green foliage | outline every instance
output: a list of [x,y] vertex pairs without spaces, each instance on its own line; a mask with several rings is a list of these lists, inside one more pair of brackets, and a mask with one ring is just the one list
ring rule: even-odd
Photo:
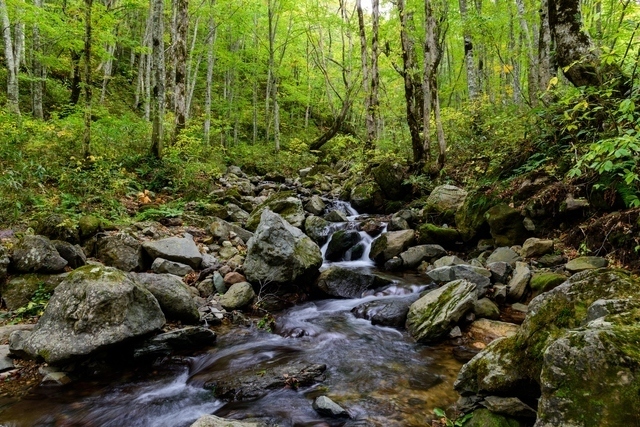
[[154,208],[145,209],[137,213],[134,220],[141,221],[153,220],[156,221],[166,218],[173,218],[180,217],[183,213],[183,207],[181,206],[173,207],[165,205],[161,205],[160,207]]
[[34,317],[41,317],[54,291],[46,291],[44,284],[41,283],[31,299],[26,305],[16,309],[11,312],[7,313],[7,317],[9,318],[11,323],[20,323]]
[[440,408],[434,408],[433,412],[440,420],[441,424],[447,427],[462,427],[466,422],[472,418],[473,414],[471,413],[464,415],[464,416],[452,419],[449,418],[444,410]]

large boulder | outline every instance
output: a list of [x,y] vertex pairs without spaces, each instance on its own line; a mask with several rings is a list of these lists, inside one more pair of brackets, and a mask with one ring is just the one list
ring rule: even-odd
[[306,234],[315,242],[319,245],[323,245],[327,240],[331,229],[330,228],[331,223],[329,221],[317,216],[311,215],[306,218],[305,222],[304,227]]
[[468,311],[472,310],[477,297],[476,285],[466,280],[456,280],[428,293],[410,306],[407,317],[406,326],[410,334],[419,342],[432,342],[448,334],[455,325]]
[[109,235],[98,234],[96,242],[96,257],[106,265],[114,267],[127,272],[134,271],[145,271],[147,264],[141,243],[135,238],[125,233],[117,233]]
[[399,255],[402,260],[404,267],[413,269],[419,266],[424,261],[428,261],[446,255],[446,251],[439,245],[432,245],[421,245],[412,247],[403,252]]
[[435,244],[440,245],[447,249],[455,249],[460,247],[461,242],[461,237],[457,229],[448,227],[443,227],[428,223],[420,225],[417,229],[418,241],[419,244]]
[[453,220],[456,212],[463,205],[468,193],[464,189],[451,185],[440,185],[433,190],[427,199],[424,208],[423,207],[425,214],[437,215],[442,221],[449,221]]
[[44,359],[47,363],[58,364],[82,357],[138,337],[144,336],[160,329],[165,323],[165,318],[157,301],[150,292],[138,285],[124,273],[114,268],[95,266],[86,266],[73,271],[64,282],[57,287],[43,315],[23,344],[24,351],[32,357]]
[[8,310],[15,310],[20,307],[27,305],[35,294],[39,291],[45,294],[52,293],[57,286],[69,275],[67,273],[56,275],[32,274],[19,275],[12,277],[6,284],[0,284],[0,294]]
[[377,166],[372,168],[371,171],[375,181],[384,195],[386,199],[393,200],[400,200],[408,194],[407,186],[403,184],[405,177],[405,170],[399,164],[388,161],[384,161]]
[[332,266],[322,272],[318,278],[315,286],[323,293],[330,296],[344,298],[360,298],[363,292],[369,289],[380,287],[390,284],[391,281],[374,274],[355,270]]
[[194,324],[200,322],[200,315],[196,304],[187,285],[186,285],[176,276],[169,274],[133,273],[132,277],[137,283],[150,292],[157,300],[163,312],[168,319],[178,320],[187,323]]
[[378,212],[382,210],[384,202],[384,196],[380,187],[376,182],[366,182],[355,186],[351,191],[350,196],[350,202],[355,209],[361,212]]
[[263,211],[268,210],[278,214],[290,224],[295,227],[299,228],[303,225],[305,218],[305,213],[301,201],[297,198],[293,192],[281,192],[271,196],[264,202],[256,207],[251,213],[246,223],[246,228],[251,231],[256,231],[260,222]]
[[19,241],[13,250],[11,267],[16,271],[22,273],[32,273],[36,272],[43,273],[54,273],[61,272],[67,266],[68,262],[62,258],[51,242],[47,237],[36,235],[26,235],[23,239]]
[[350,256],[354,250],[356,245],[361,242],[362,237],[358,231],[354,230],[337,230],[332,236],[325,253],[325,258],[330,261],[334,261],[349,260],[353,258],[360,258],[364,249],[360,244],[361,249],[359,257],[352,257]]
[[640,354],[638,350],[638,339],[640,328],[637,318],[640,308],[640,284],[627,273],[619,270],[600,269],[577,274],[558,287],[533,299],[523,324],[514,336],[495,341],[463,367],[454,386],[463,395],[517,397],[526,402],[539,397],[537,427],[566,426],[611,426],[632,425],[637,422],[640,412],[637,402],[640,385]]
[[475,284],[477,287],[477,292],[480,297],[484,296],[491,283],[490,278],[492,273],[486,269],[469,265],[459,265],[445,266],[436,268],[428,272],[427,276],[437,283],[446,283],[451,281],[464,279]]
[[289,284],[315,278],[323,261],[321,252],[317,244],[297,228],[292,226],[279,215],[266,208],[262,213],[260,223],[254,235],[248,242],[247,254],[244,265],[245,274],[250,283],[258,283]]
[[524,218],[519,211],[503,203],[492,207],[485,213],[485,217],[489,225],[491,234],[497,246],[509,246],[521,244],[525,241],[528,236],[528,232],[523,223]]
[[185,264],[190,266],[195,269],[199,268],[202,261],[202,256],[191,235],[187,234],[183,237],[172,237],[155,241],[150,241],[144,242],[142,246],[152,259],[160,258]]
[[382,234],[373,242],[369,257],[378,264],[383,264],[388,260],[399,255],[411,246],[415,240],[415,234],[413,230],[403,230],[399,231],[387,232]]
[[479,237],[489,237],[489,228],[486,222],[485,215],[486,211],[491,207],[491,200],[487,198],[484,194],[471,193],[465,198],[463,203],[456,212],[455,217],[455,221],[456,227],[459,231],[463,240],[467,242]]

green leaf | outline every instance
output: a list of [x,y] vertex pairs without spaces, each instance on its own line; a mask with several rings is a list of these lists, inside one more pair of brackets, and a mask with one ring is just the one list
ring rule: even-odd
[[433,411],[434,414],[438,417],[445,418],[446,416],[446,414],[444,410],[440,408],[435,408]]

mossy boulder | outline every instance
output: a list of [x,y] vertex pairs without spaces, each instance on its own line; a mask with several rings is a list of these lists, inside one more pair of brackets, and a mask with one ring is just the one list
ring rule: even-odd
[[392,258],[399,255],[411,246],[415,240],[415,234],[413,230],[402,230],[383,233],[373,242],[369,255],[370,259],[381,265]]
[[461,236],[457,229],[453,228],[443,227],[428,223],[418,226],[417,230],[417,240],[419,244],[436,244],[448,249],[453,249],[460,246],[461,240]]
[[462,394],[514,396],[526,401],[539,397],[537,426],[609,426],[632,425],[640,418],[640,407],[636,404],[640,390],[640,296],[640,283],[626,272],[620,270],[600,269],[576,274],[561,285],[533,299],[523,324],[514,336],[495,341],[463,367],[454,386]]
[[40,220],[36,225],[35,230],[37,234],[43,235],[53,240],[63,240],[74,244],[79,242],[79,238],[80,236],[77,225],[71,218],[56,214],[52,214]]
[[102,219],[92,215],[83,215],[78,221],[78,225],[79,235],[81,239],[85,239],[89,238],[93,236],[103,229]]
[[485,214],[487,211],[495,202],[482,194],[470,193],[465,198],[463,203],[456,211],[454,216],[456,229],[458,229],[464,242],[470,241],[476,238],[480,238],[489,237],[489,227],[486,221]]
[[253,232],[257,229],[261,219],[262,212],[266,209],[278,214],[294,227],[301,228],[305,219],[305,213],[301,201],[295,197],[295,192],[287,191],[274,194],[264,202],[257,206],[251,213],[246,223],[245,228]]
[[522,425],[520,422],[514,419],[506,417],[502,415],[493,413],[487,409],[478,409],[472,413],[472,418],[463,424],[463,427],[521,427]]
[[56,273],[60,272],[67,266],[68,262],[62,258],[52,243],[47,237],[39,235],[26,235],[14,246],[11,258],[11,268],[17,272],[26,273]]
[[369,182],[362,183],[353,187],[350,194],[350,202],[355,209],[359,211],[373,213],[382,211],[384,206],[384,196],[380,187],[376,182],[371,181]]
[[433,215],[438,217],[441,222],[449,222],[453,221],[456,213],[463,204],[467,196],[467,191],[452,185],[442,185],[435,188],[428,197],[423,209],[426,215],[430,216]]
[[502,203],[492,207],[485,214],[485,218],[490,228],[491,235],[497,246],[509,246],[521,244],[528,238],[528,232],[524,226],[523,222],[523,218],[520,212],[506,204]]
[[332,236],[326,249],[325,258],[330,261],[350,260],[353,249],[356,245],[362,241],[362,237],[358,231],[354,230],[337,230]]
[[399,200],[410,193],[403,184],[405,177],[405,169],[397,163],[390,161],[383,161],[377,166],[372,168],[371,171],[375,181],[384,195],[386,199],[393,200]]
[[14,310],[20,307],[27,305],[38,289],[40,289],[44,292],[48,293],[53,292],[56,287],[65,279],[68,273],[56,275],[32,274],[26,274],[13,277],[6,284],[0,285],[0,295],[4,301],[8,310]]
[[568,279],[566,276],[558,273],[547,271],[537,271],[532,274],[529,284],[530,287],[536,295],[545,292],[549,291],[558,286]]

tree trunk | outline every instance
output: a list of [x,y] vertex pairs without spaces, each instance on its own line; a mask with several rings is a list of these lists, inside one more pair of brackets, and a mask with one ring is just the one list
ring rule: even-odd
[[547,89],[552,77],[556,75],[556,68],[552,54],[552,42],[549,24],[549,5],[548,0],[542,0],[540,8],[540,23],[538,46],[538,70],[537,74],[538,78],[538,89],[540,93],[545,93]]
[[84,49],[84,70],[85,80],[84,84],[85,94],[84,128],[83,139],[83,154],[85,159],[91,155],[91,119],[92,111],[91,104],[92,90],[91,67],[92,28],[92,6],[93,0],[85,0],[85,26]]
[[444,166],[446,154],[446,142],[440,112],[440,107],[437,76],[438,72],[438,68],[442,57],[442,52],[441,29],[439,25],[439,21],[435,18],[431,0],[425,0],[425,23],[424,66],[423,91],[424,95],[423,120],[424,148],[427,158],[429,157],[430,145],[430,112],[433,111],[438,143],[438,155],[436,163],[437,170],[440,171]]
[[537,68],[535,62],[534,48],[527,21],[526,22],[524,0],[516,0],[517,11],[521,29],[524,36],[526,52],[527,52],[528,68],[527,80],[528,84],[528,97],[530,105],[535,105],[537,102],[537,91],[538,83]]
[[172,137],[172,142],[175,143],[180,133],[185,128],[187,102],[186,95],[187,59],[188,16],[188,0],[174,0],[176,13],[174,36],[175,36],[173,48],[175,80],[174,81],[174,100],[175,112],[174,131]]
[[163,14],[164,4],[163,0],[154,0],[152,4],[153,9],[152,28],[152,66],[154,81],[152,93],[152,102],[153,106],[152,121],[151,154],[159,159],[162,158],[163,150],[163,143],[164,131],[163,124],[165,105],[165,69],[164,46],[163,38],[164,30]]
[[371,85],[369,93],[368,110],[366,127],[367,129],[367,148],[373,149],[378,136],[378,125],[379,101],[378,97],[379,79],[378,59],[379,55],[379,20],[380,16],[379,5],[379,0],[372,0],[372,33],[371,56],[371,70],[370,79]]
[[69,103],[73,106],[77,105],[79,101],[81,93],[81,84],[82,76],[80,62],[81,58],[81,54],[72,50],[70,54],[72,65],[72,71],[71,90]]
[[459,0],[459,6],[464,29],[463,31],[464,49],[464,58],[467,74],[467,83],[469,98],[470,100],[474,100],[479,96],[478,75],[474,58],[474,48],[471,35],[471,31],[469,30],[468,15],[467,0]]
[[115,52],[116,47],[115,43],[109,43],[106,50],[108,58],[104,64],[104,72],[101,92],[100,97],[100,104],[103,104],[105,100],[107,90],[107,86],[111,78],[113,66],[113,59]]
[[[42,45],[40,37],[40,29],[37,23],[33,27],[33,32],[32,67],[33,71],[32,94],[32,110],[33,116],[37,119],[44,119],[43,104],[44,80],[44,69],[39,57],[42,55]],[[43,0],[34,0],[34,5],[38,13],[43,5]]]
[[10,112],[20,115],[19,102],[19,88],[18,84],[19,58],[16,58],[14,50],[14,42],[11,33],[11,26],[9,18],[7,6],[4,0],[0,0],[0,16],[3,33],[5,60],[7,68],[7,106]]
[[[205,101],[204,139],[207,144],[210,144],[211,112],[212,100],[213,72],[216,58],[214,49],[217,35],[217,26],[214,20],[212,12],[209,18],[209,22],[208,26],[209,32],[207,42],[207,71],[206,78]],[[213,8],[214,0],[211,0],[211,5]]]

